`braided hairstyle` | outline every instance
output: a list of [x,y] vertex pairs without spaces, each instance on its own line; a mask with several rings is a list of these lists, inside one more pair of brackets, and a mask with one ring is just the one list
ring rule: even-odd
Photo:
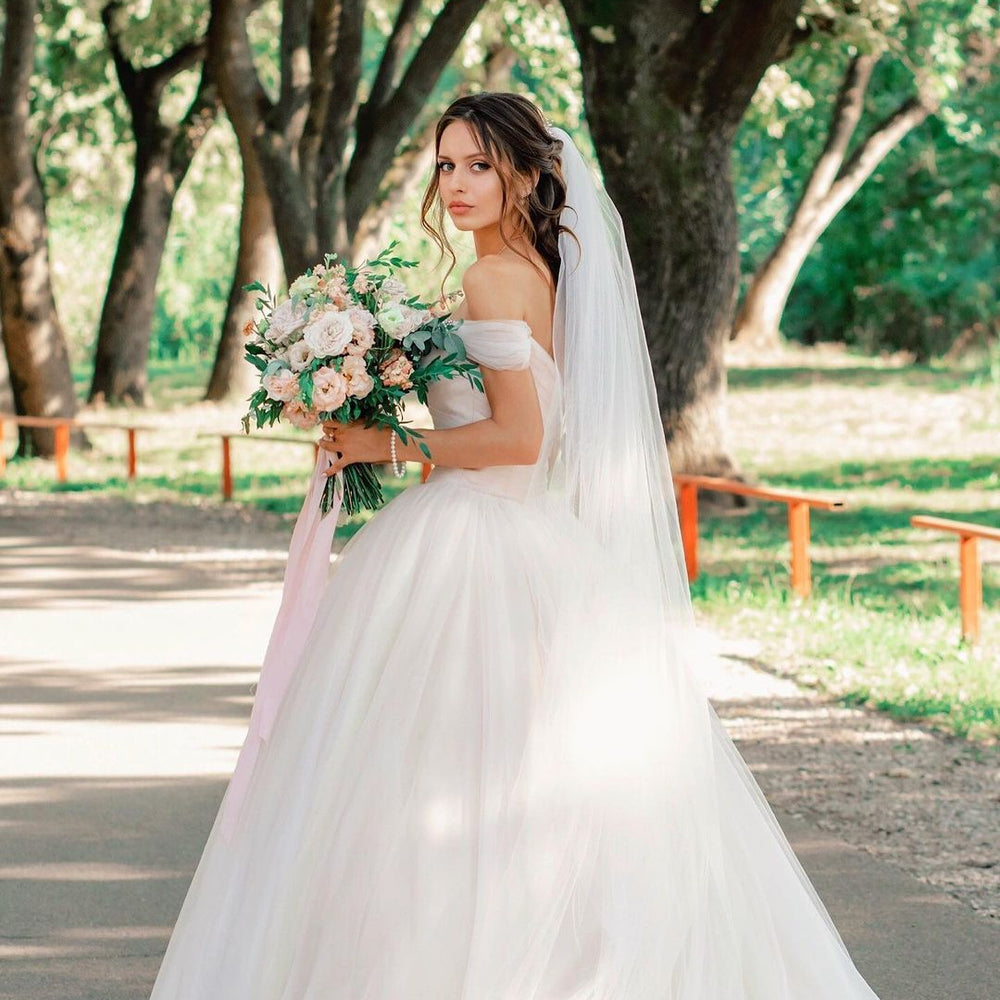
[[[442,297],[445,282],[458,262],[444,230],[444,205],[439,195],[437,157],[442,135],[448,125],[457,121],[466,122],[481,141],[483,150],[489,153],[500,178],[502,191],[500,235],[505,245],[534,264],[527,256],[510,244],[508,236],[524,234],[545,261],[554,283],[558,281],[561,262],[558,245],[559,233],[572,231],[558,222],[565,203],[566,186],[562,171],[560,155],[563,143],[549,134],[544,116],[530,100],[518,94],[503,92],[483,92],[460,97],[451,104],[437,123],[435,137],[435,169],[424,195],[421,212],[421,224],[434,240],[440,251],[439,262],[447,253],[452,261],[442,281]],[[519,177],[529,179],[536,173],[539,178],[525,201],[513,197]],[[516,233],[507,233],[508,220],[513,216]]]

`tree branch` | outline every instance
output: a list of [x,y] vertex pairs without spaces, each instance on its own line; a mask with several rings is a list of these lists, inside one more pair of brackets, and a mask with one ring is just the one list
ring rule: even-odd
[[198,88],[195,95],[182,118],[177,124],[170,152],[170,170],[174,179],[175,187],[179,187],[194,157],[217,118],[220,104],[219,89],[210,64],[207,59],[203,65]]
[[337,30],[337,57],[334,61],[329,106],[323,131],[320,156],[320,176],[325,178],[333,171],[340,172],[351,128],[355,121],[358,87],[362,73],[364,3],[360,0],[341,0],[340,13]]
[[377,72],[367,100],[358,112],[357,129],[359,133],[370,134],[379,109],[384,105],[391,95],[399,66],[411,42],[416,19],[421,7],[421,0],[401,0],[400,7],[390,36],[384,48]]
[[810,174],[801,201],[808,203],[824,197],[828,194],[844,163],[850,142],[862,115],[866,93],[878,59],[877,55],[867,54],[851,57],[836,97],[824,146]]
[[228,115],[236,131],[248,140],[273,108],[257,73],[246,28],[246,19],[256,4],[253,0],[211,0],[211,13],[208,31],[208,48],[207,61]]
[[353,225],[377,190],[380,179],[391,161],[397,145],[419,113],[465,33],[484,5],[485,0],[448,0],[437,16],[390,98],[383,106],[378,117],[378,130],[365,141],[359,136],[347,177],[348,195],[351,208],[350,219]]
[[704,54],[697,62],[690,101],[693,110],[714,119],[719,127],[731,130],[738,126],[764,72],[777,59],[777,54],[787,48],[789,36],[794,31],[803,0],[720,0],[715,8],[697,19],[686,43],[686,50]]
[[277,103],[269,117],[272,128],[283,135],[293,149],[297,146],[304,128],[308,113],[312,72],[310,64],[310,31],[313,4],[307,0],[284,0],[282,7],[282,16],[280,46],[280,93]]
[[122,8],[122,0],[110,0],[101,10],[101,17],[117,77],[127,102],[132,109],[138,100],[137,86],[138,82],[138,74],[135,67],[125,54],[121,42],[121,33],[118,23],[118,15]]
[[919,97],[911,97],[874,127],[843,164],[837,174],[835,182],[830,186],[827,198],[835,207],[835,213],[852,197],[875,168],[906,134],[919,125],[934,111],[936,107]]
[[330,99],[334,84],[335,66],[341,58],[343,46],[339,31],[342,4],[335,0],[315,0],[310,31],[311,88],[308,112],[299,146],[299,157],[300,168],[310,190],[314,185],[322,137],[330,106]]
[[119,16],[123,8],[122,0],[110,0],[101,10],[101,18],[121,88],[134,119],[153,108],[158,112],[159,96],[166,84],[175,76],[204,60],[207,50],[207,43],[205,37],[186,43],[160,62],[144,67],[136,67],[124,52]]
[[174,77],[180,73],[195,66],[204,59],[207,51],[207,38],[202,38],[188,42],[160,62],[151,66],[143,68],[140,72],[154,90],[160,90]]

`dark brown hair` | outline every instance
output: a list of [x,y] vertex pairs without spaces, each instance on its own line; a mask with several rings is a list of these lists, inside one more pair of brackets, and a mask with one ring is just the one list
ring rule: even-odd
[[[489,154],[500,178],[502,191],[500,233],[504,244],[526,259],[531,260],[509,243],[506,227],[509,214],[515,217],[519,230],[526,235],[547,264],[554,284],[558,281],[560,266],[558,239],[561,232],[572,232],[558,221],[565,203],[566,187],[561,165],[562,141],[550,135],[543,114],[530,100],[518,94],[501,92],[485,92],[463,96],[453,101],[436,125],[434,173],[424,194],[421,212],[421,224],[439,247],[441,261],[447,252],[452,261],[441,283],[443,296],[445,283],[458,261],[444,231],[444,205],[439,195],[437,157],[443,132],[450,123],[465,121],[481,141],[483,150]],[[531,178],[535,173],[538,179],[525,203],[513,196],[518,178]],[[515,207],[510,214],[507,208],[512,202]],[[433,209],[433,222],[427,221]]]

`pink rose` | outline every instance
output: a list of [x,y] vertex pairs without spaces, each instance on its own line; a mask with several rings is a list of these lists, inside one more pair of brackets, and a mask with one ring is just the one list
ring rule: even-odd
[[346,400],[348,393],[348,381],[341,373],[330,367],[322,367],[315,372],[313,378],[313,406],[322,411],[332,411],[338,409]]
[[364,360],[360,357],[348,355],[343,361],[341,367],[341,375],[348,381],[347,395],[358,398],[362,398],[368,395],[374,387],[374,382],[367,370]]
[[373,330],[369,328],[365,328],[355,331],[351,342],[346,349],[346,354],[360,357],[366,354],[373,346],[375,336]]
[[380,375],[384,384],[388,386],[397,386],[404,389],[412,389],[412,382],[410,378],[414,370],[412,362],[407,358],[402,350],[397,348],[392,351],[389,357],[380,367]]
[[347,311],[356,333],[374,330],[376,323],[375,318],[369,310],[359,306],[355,306]]
[[302,399],[294,399],[285,403],[282,412],[284,417],[294,426],[300,429],[310,429],[318,424],[318,414],[315,409],[306,407]]
[[298,393],[299,385],[296,373],[287,369],[283,369],[263,378],[262,383],[270,399],[287,402],[292,400]]

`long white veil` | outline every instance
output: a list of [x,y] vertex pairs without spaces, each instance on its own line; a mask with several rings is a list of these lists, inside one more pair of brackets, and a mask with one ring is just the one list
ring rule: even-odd
[[553,327],[553,349],[561,376],[563,397],[562,484],[577,515],[606,546],[616,550],[679,624],[691,624],[692,613],[671,472],[631,263],[620,215],[602,187],[594,182],[590,169],[567,132],[553,126],[548,132],[562,141],[562,167],[567,186],[567,205],[561,220],[576,236],[562,234],[558,242],[562,259]]
[[757,784],[709,702],[698,675],[708,653],[698,639],[687,580],[673,482],[631,262],[619,213],[566,131],[550,125],[549,134],[562,142],[561,162],[568,193],[561,221],[574,235],[560,235],[561,271],[557,286],[553,347],[562,389],[543,450],[544,504],[566,505],[600,545],[599,572],[608,578],[597,616],[605,628],[586,629],[593,647],[566,661],[563,693],[567,702],[592,703],[599,690],[597,710],[588,717],[588,739],[604,741],[587,764],[601,771],[600,753],[625,765],[603,768],[607,782],[595,799],[608,887],[617,905],[601,918],[613,950],[602,958],[605,996],[644,1000],[672,997],[719,1000],[754,997],[787,1000],[837,996],[838,1000],[872,1000],[875,996],[856,969],[826,909],[795,856]]

